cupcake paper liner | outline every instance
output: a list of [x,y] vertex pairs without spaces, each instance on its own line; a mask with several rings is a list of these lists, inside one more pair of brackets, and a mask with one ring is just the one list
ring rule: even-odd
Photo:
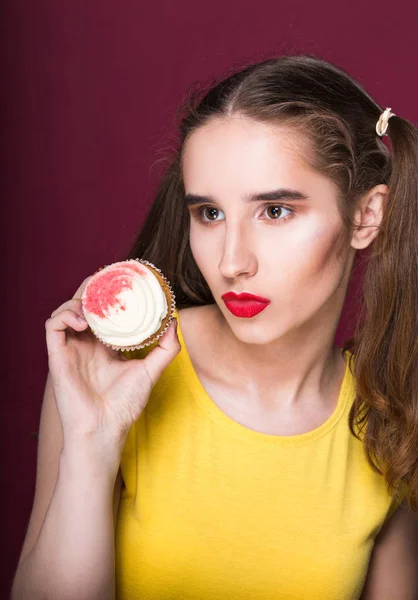
[[[152,263],[143,259],[134,258],[136,259],[128,259],[125,261],[117,261],[120,262],[129,262],[130,260],[134,260],[147,266],[152,270],[156,271],[155,276],[163,280],[163,284],[162,287],[167,300],[168,310],[167,316],[163,320],[167,319],[164,327],[144,340],[140,344],[128,346],[117,346],[110,344],[101,338],[93,328],[89,326],[93,333],[100,342],[116,351],[132,351],[141,349],[150,345],[162,337],[167,330],[173,318],[176,305],[174,293],[170,283],[160,270]],[[94,274],[97,273],[109,265],[105,265],[97,270]]]

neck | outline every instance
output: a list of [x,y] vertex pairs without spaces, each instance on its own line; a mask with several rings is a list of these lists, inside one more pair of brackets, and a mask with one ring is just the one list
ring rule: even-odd
[[218,374],[225,384],[238,387],[242,393],[253,399],[256,407],[266,409],[301,403],[305,399],[323,398],[333,394],[340,384],[345,370],[345,362],[340,349],[333,343],[343,303],[343,299],[340,303],[334,302],[334,307],[324,306],[320,314],[316,314],[314,318],[295,329],[286,333],[283,337],[271,343],[262,345],[245,343],[236,337],[219,308],[214,304],[215,316],[214,341],[216,349],[214,353]]

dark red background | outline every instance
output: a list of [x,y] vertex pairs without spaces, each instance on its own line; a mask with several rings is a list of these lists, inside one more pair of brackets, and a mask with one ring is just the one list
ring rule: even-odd
[[[141,224],[147,204],[152,200],[161,165],[151,168],[173,142],[175,110],[192,82],[204,81],[246,61],[292,51],[311,51],[345,68],[364,85],[382,106],[390,106],[396,114],[418,123],[416,66],[418,61],[416,21],[412,1],[393,4],[386,1],[315,2],[260,0],[253,2],[214,0],[209,3],[161,0],[151,2],[95,0],[81,1],[15,0],[3,5],[2,59],[6,75],[4,123],[5,127],[2,221],[4,231],[1,239],[7,283],[3,290],[3,325],[2,364],[4,368],[2,403],[2,539],[7,550],[2,560],[1,598],[7,597],[33,502],[39,417],[47,368],[44,323],[54,309],[71,297],[84,278],[101,266],[123,257]],[[352,285],[336,341],[340,344],[352,329],[356,290]]]

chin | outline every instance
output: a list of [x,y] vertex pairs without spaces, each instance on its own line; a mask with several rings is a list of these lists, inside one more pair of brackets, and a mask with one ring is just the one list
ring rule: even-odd
[[277,328],[277,330],[272,329],[271,323],[257,321],[256,317],[250,318],[238,318],[229,313],[225,317],[235,337],[240,341],[247,344],[262,345],[266,345],[275,342],[285,334],[285,330]]

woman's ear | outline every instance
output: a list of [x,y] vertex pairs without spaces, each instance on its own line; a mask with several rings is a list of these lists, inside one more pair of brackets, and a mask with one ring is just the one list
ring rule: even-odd
[[356,226],[352,235],[351,242],[351,246],[357,250],[363,249],[370,245],[379,233],[379,230],[387,203],[389,194],[389,187],[385,184],[379,184],[370,190],[362,199],[359,203],[358,207],[355,212],[354,219]]

